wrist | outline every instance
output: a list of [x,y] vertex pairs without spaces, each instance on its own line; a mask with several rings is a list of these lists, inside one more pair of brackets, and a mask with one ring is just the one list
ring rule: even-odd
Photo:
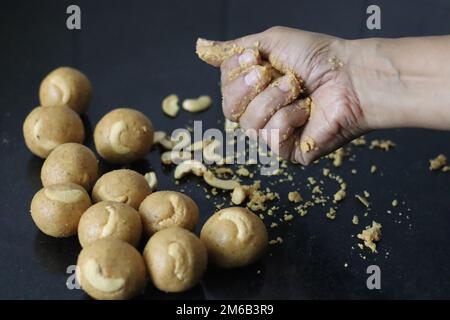
[[347,70],[357,96],[367,124],[370,129],[401,127],[421,127],[443,129],[450,129],[450,70],[448,66],[450,62],[448,38],[431,37],[427,38],[373,39],[351,40],[345,42]]

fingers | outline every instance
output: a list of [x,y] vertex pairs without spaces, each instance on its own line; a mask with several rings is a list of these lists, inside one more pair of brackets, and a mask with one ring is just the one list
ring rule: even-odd
[[261,133],[261,136],[267,145],[268,144],[272,151],[279,155],[281,158],[289,159],[295,143],[298,139],[298,128],[304,125],[308,120],[310,111],[309,110],[310,98],[305,98],[307,99],[298,100],[278,110],[270,119],[265,126]]
[[213,41],[200,38],[197,39],[196,48],[196,52],[200,59],[214,66],[218,67],[226,60],[234,55],[242,53],[245,48],[254,47],[266,52],[270,52],[271,43],[270,38],[266,36],[264,32],[263,32],[228,41]]
[[259,52],[256,48],[248,48],[239,54],[235,54],[228,59],[223,62],[220,67],[221,69],[221,82],[222,86],[228,84],[231,80],[235,79],[238,74],[245,68],[249,68],[250,66],[257,65],[261,63],[261,58]]
[[261,91],[265,89],[272,79],[270,68],[258,65],[253,65],[249,67],[238,69],[235,73],[228,75],[229,79],[224,83],[222,83],[223,109],[224,115],[229,119],[238,123],[240,117],[241,117],[250,101],[256,97]]
[[279,109],[295,100],[299,95],[301,91],[300,83],[292,73],[288,73],[274,81],[273,83],[260,93],[250,102],[239,120],[240,124],[243,129],[253,129],[257,130],[263,128],[269,120]]
[[333,151],[342,146],[351,140],[354,134],[352,133],[345,133],[340,125],[339,126],[340,121],[334,118],[333,119],[327,118],[323,112],[323,108],[314,105],[312,101],[311,108],[311,115],[304,127],[299,130],[290,157],[291,161],[307,165],[320,157]]

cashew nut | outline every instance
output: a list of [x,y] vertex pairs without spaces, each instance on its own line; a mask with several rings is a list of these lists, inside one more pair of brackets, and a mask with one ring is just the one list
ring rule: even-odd
[[192,264],[191,257],[180,243],[175,241],[169,244],[168,249],[168,253],[174,260],[174,273],[178,280],[183,280],[185,277],[189,270],[189,268]]
[[116,121],[112,126],[110,130],[109,136],[109,140],[111,145],[111,147],[116,153],[121,154],[125,154],[130,152],[130,149],[122,144],[120,140],[122,132],[123,133],[127,128],[127,124],[123,121]]
[[149,172],[145,174],[144,177],[147,181],[151,191],[153,192],[157,188],[158,184],[157,176],[156,176],[155,172]]
[[74,203],[82,199],[83,193],[84,192],[78,189],[73,189],[61,190],[54,187],[50,187],[45,189],[44,188],[44,193],[48,199],[55,201],[66,203]]
[[185,210],[183,204],[180,203],[180,197],[171,195],[170,197],[169,195],[169,201],[173,209],[173,212],[171,216],[167,218],[158,221],[158,225],[164,228],[164,227],[168,227],[175,224],[179,221],[183,221],[185,214]]
[[161,154],[161,162],[166,165],[168,165],[174,163],[176,164],[182,161],[188,160],[192,158],[192,154],[189,152],[182,152],[168,151]]
[[106,210],[108,214],[108,218],[107,222],[103,227],[101,233],[101,238],[106,237],[111,235],[114,231],[116,227],[117,223],[119,219],[118,215],[115,209],[111,206],[106,206],[105,209]]
[[164,149],[168,150],[172,150],[174,146],[174,142],[169,139],[166,137],[162,138],[159,142],[159,143]]
[[188,148],[187,146],[186,151],[193,152],[201,150],[208,145],[211,141],[209,140],[205,140],[201,141],[201,140],[191,144]]
[[102,274],[102,270],[99,264],[93,259],[89,259],[85,264],[83,269],[82,267],[82,272],[89,283],[95,288],[100,291],[109,293],[117,291],[123,288],[125,284],[125,279],[121,278],[108,278]]
[[161,141],[162,140],[166,138],[167,136],[166,132],[162,131],[155,131],[154,134],[153,143],[155,144],[159,144]]
[[128,195],[124,194],[116,196],[111,195],[110,193],[106,191],[107,187],[106,185],[101,185],[101,186],[98,191],[98,195],[99,194],[101,199],[103,200],[107,200],[117,202],[128,204],[129,199]]
[[190,112],[198,112],[202,111],[206,109],[211,105],[212,101],[212,99],[208,96],[205,95],[201,96],[196,99],[185,99],[182,104],[183,109]]
[[203,177],[206,183],[211,186],[217,188],[227,190],[232,190],[236,188],[240,185],[238,181],[232,180],[225,180],[217,178],[212,172],[208,170],[208,171],[204,172]]
[[219,165],[223,164],[224,161],[223,157],[216,153],[215,152],[216,148],[217,148],[221,147],[221,143],[217,140],[213,140],[212,142],[207,145],[203,148],[203,156],[205,160],[211,163],[215,163]]
[[36,140],[39,141],[39,145],[44,149],[47,150],[51,150],[55,148],[58,144],[56,142],[47,139],[41,135],[42,124],[42,120],[40,118],[35,124],[33,128],[33,134]]
[[179,110],[179,104],[178,106],[179,99],[177,95],[173,94],[172,94],[163,99],[162,108],[164,113],[170,117],[174,117],[178,114]]
[[203,175],[207,170],[205,166],[200,162],[192,159],[193,160],[186,160],[180,163],[176,168],[174,172],[174,175],[175,179],[180,179],[186,175],[190,173],[192,173],[197,176],[203,176]]
[[219,220],[228,220],[234,223],[236,227],[237,231],[237,239],[240,241],[245,241],[250,235],[250,229],[249,222],[247,218],[235,212],[231,211],[227,211],[220,215]]
[[247,197],[247,191],[245,187],[246,186],[238,186],[233,190],[231,200],[233,204],[239,205],[243,203]]
[[185,131],[179,131],[171,140],[173,144],[173,149],[180,150],[190,146],[191,142],[191,136],[189,132]]
[[56,90],[54,91],[58,91],[60,100],[59,99],[58,104],[64,105],[68,103],[70,101],[71,95],[71,91],[69,87],[67,82],[62,79],[64,78],[58,77],[53,77],[51,80],[51,85]]

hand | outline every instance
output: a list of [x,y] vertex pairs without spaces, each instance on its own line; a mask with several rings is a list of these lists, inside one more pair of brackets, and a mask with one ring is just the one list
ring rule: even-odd
[[[332,151],[369,130],[350,75],[340,57],[345,50],[345,40],[324,35],[281,27],[274,27],[261,33],[247,36],[236,40],[224,42],[212,42],[200,39],[197,44],[197,52],[202,59],[215,66],[220,66],[223,100],[223,111],[226,117],[233,121],[238,121],[243,129],[253,129],[263,133],[262,129],[279,129],[279,144],[275,145],[267,134],[262,135],[273,151],[282,157],[305,165],[310,163],[319,157]],[[309,113],[308,101],[301,98],[300,85],[305,91],[302,96],[308,95],[312,101]],[[281,74],[277,74],[265,61],[269,62]]]

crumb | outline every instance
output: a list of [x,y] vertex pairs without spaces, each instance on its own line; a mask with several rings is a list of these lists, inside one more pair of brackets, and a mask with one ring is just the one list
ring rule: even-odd
[[382,225],[374,221],[372,221],[372,226],[367,226],[366,229],[361,232],[361,233],[357,235],[358,238],[364,241],[364,245],[369,248],[370,248],[372,252],[377,252],[376,249],[376,243],[374,242],[377,242],[381,240],[381,231]]
[[292,202],[297,203],[301,202],[303,199],[299,192],[295,191],[293,191],[288,193],[288,200]]
[[323,168],[322,172],[325,177],[327,177],[329,175],[330,171],[328,168]]
[[344,267],[347,268],[348,267],[348,263],[344,263]]
[[377,168],[377,166],[376,165],[372,165],[370,169],[370,173],[372,173],[372,174],[376,172]]
[[447,161],[447,157],[445,155],[441,154],[439,154],[436,158],[429,160],[430,163],[429,170],[433,170],[432,171],[441,169],[442,168],[446,165]]
[[311,151],[317,149],[314,139],[308,136],[304,140],[300,142],[300,148],[302,153],[306,153]]
[[389,140],[381,140],[375,139],[377,140],[372,140],[369,148],[372,149],[373,149],[377,148],[385,151],[389,151],[392,148],[396,146],[396,145],[393,141]]
[[351,172],[354,176],[355,175],[357,174],[357,170],[356,169],[352,169]]
[[356,146],[363,146],[367,144],[367,143],[364,136],[362,136],[360,137],[355,139],[351,141],[352,144]]
[[307,179],[310,184],[312,185],[316,184],[316,180],[312,177],[308,177]]
[[370,193],[365,190],[363,192],[365,197],[367,198],[370,197]]
[[291,214],[284,214],[284,220],[287,221],[291,221],[293,219],[293,215]]
[[273,239],[269,241],[269,245],[283,244],[281,243],[283,243],[283,239],[280,237],[275,238],[277,239]]
[[355,225],[358,225],[359,223],[359,217],[356,215],[354,215],[352,219],[352,223]]
[[346,191],[343,189],[341,189],[335,193],[334,196],[334,201],[338,202],[343,200],[346,196]]
[[278,224],[274,222],[272,222],[270,226],[271,228],[275,228],[278,227]]
[[366,207],[369,207],[370,205],[366,198],[363,197],[357,194],[357,195],[354,196]]
[[328,212],[326,213],[326,217],[331,220],[334,220],[336,216],[336,210],[334,208],[330,208]]
[[398,200],[396,199],[395,198],[392,202],[392,206],[395,207],[398,205]]

